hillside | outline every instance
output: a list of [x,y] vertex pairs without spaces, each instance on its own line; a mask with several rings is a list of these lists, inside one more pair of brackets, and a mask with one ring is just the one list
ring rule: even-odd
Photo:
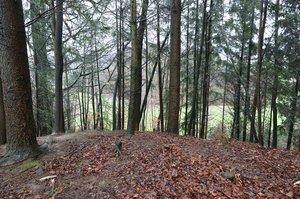
[[[201,198],[300,198],[300,186],[296,182],[300,181],[300,153],[293,151],[287,151],[275,149],[270,150],[257,145],[233,140],[210,141],[188,137],[182,137],[160,133],[148,133],[140,132],[132,137],[121,132],[109,132],[105,133],[93,132],[76,133],[39,138],[40,143],[48,142],[49,146],[49,152],[41,156],[36,160],[29,160],[5,167],[0,167],[0,198],[18,197],[25,198],[71,198]],[[120,156],[114,152],[115,141],[122,141],[122,152]],[[3,155],[4,149],[3,146],[0,150],[0,155]],[[40,180],[42,177],[53,176],[48,179]]]

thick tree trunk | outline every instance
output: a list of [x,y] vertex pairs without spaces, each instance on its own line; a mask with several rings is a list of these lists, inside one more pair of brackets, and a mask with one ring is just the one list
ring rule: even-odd
[[55,100],[54,123],[53,132],[58,133],[64,133],[65,131],[64,122],[63,101],[63,91],[62,87],[63,81],[62,83],[63,69],[63,62],[62,45],[62,41],[63,19],[63,1],[65,0],[57,0],[56,5],[56,18],[55,35],[54,44],[55,64],[55,68],[56,72],[55,77]]
[[1,74],[0,77],[0,145],[6,143],[6,124],[4,108],[3,96],[3,92],[2,85]]
[[36,130],[33,116],[32,101],[32,96],[30,79],[29,66],[27,57],[26,40],[22,4],[21,0],[12,1],[0,0],[1,7],[0,12],[1,45],[0,46],[0,65],[3,90],[3,95],[4,107],[6,119],[7,137],[6,158],[2,159],[1,162],[8,160],[22,160],[38,153],[38,146],[36,138]]
[[171,32],[170,49],[171,47],[170,56],[170,74],[169,93],[168,120],[167,131],[172,133],[179,134],[179,114],[180,92],[180,65],[181,47],[180,49],[181,41],[180,37],[181,33],[181,0],[171,0]]
[[138,128],[137,124],[139,119],[140,107],[141,84],[140,68],[138,58],[138,49],[137,28],[137,17],[136,0],[131,0],[131,43],[132,47],[131,54],[131,65],[130,92],[130,96],[128,114],[128,121],[127,130],[129,134],[134,134],[135,130],[139,129]]

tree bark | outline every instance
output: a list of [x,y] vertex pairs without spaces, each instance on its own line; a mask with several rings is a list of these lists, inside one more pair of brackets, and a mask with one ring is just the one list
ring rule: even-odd
[[249,40],[248,46],[247,69],[246,81],[245,92],[245,103],[244,112],[243,131],[243,141],[246,141],[247,135],[247,126],[248,120],[250,113],[250,96],[249,92],[250,88],[250,78],[251,64],[252,50],[253,44],[252,40],[253,36],[253,29],[255,13],[255,9],[253,6],[252,10],[251,21],[251,26]]
[[210,74],[209,67],[211,52],[211,39],[212,19],[213,0],[211,0],[210,5],[210,12],[208,16],[206,17],[210,19],[206,21],[207,25],[206,36],[205,35],[206,40],[205,45],[206,45],[205,58],[205,64],[203,77],[202,96],[203,96],[202,107],[201,125],[200,132],[200,138],[205,138],[207,133],[208,110],[209,108],[209,96],[210,78]]
[[276,1],[275,20],[275,32],[274,39],[275,44],[274,61],[275,59],[274,66],[274,77],[272,91],[271,105],[271,109],[273,113],[273,133],[272,146],[273,148],[277,148],[278,130],[277,125],[277,94],[279,93],[277,93],[279,82],[278,69],[279,71],[279,64],[278,60],[279,58],[278,49],[279,51],[278,36],[279,24],[278,20],[279,16],[279,12],[280,0],[278,0]]
[[164,114],[163,97],[163,89],[162,76],[161,59],[161,55],[160,38],[160,3],[161,2],[157,1],[157,47],[158,53],[157,51],[158,73],[158,79],[159,97],[159,119],[160,125],[159,130],[162,132],[164,132]]
[[0,27],[1,31],[0,38],[1,42],[0,49],[0,65],[3,90],[3,97],[6,122],[7,138],[6,157],[0,161],[2,163],[8,160],[20,160],[25,159],[31,156],[35,156],[39,153],[37,141],[35,136],[36,132],[35,124],[33,116],[32,101],[32,96],[30,79],[29,66],[27,57],[26,40],[22,3],[21,0],[12,1],[0,0]]
[[180,92],[180,65],[181,47],[180,49],[181,42],[180,38],[181,32],[180,26],[181,26],[181,0],[171,0],[171,32],[170,49],[171,47],[170,56],[170,72],[169,95],[168,118],[167,131],[172,133],[179,134],[179,114]]
[[56,3],[56,17],[55,36],[54,43],[55,65],[55,72],[56,70],[55,79],[55,110],[54,125],[53,132],[58,133],[64,133],[65,131],[64,123],[63,96],[62,82],[63,70],[63,61],[62,46],[62,42],[63,20],[63,1],[65,0],[57,0]]
[[137,17],[136,0],[131,0],[131,43],[132,47],[131,54],[131,65],[130,86],[130,96],[128,114],[128,121],[127,130],[129,134],[134,134],[135,130],[139,128],[135,125],[138,123],[140,110],[140,100],[139,96],[141,95],[141,86],[140,82],[141,82],[140,70],[138,62],[138,50],[137,29]]
[[236,139],[240,139],[240,119],[241,95],[241,86],[242,82],[243,66],[244,55],[245,37],[245,31],[246,25],[245,21],[243,21],[242,40],[241,52],[239,60],[239,74],[237,84],[235,85],[236,89],[235,90],[234,109],[234,118],[233,129],[234,133],[233,133]]
[[184,135],[189,135],[187,134],[188,120],[188,113],[189,89],[189,48],[190,42],[189,44],[190,37],[189,33],[190,29],[189,27],[190,19],[190,7],[188,6],[187,14],[186,18],[187,16],[186,24],[187,22],[186,39],[187,40],[186,47],[186,51],[187,49],[186,56],[186,74],[185,85],[186,83],[185,92],[185,103],[186,101],[185,110],[185,114],[184,131]]

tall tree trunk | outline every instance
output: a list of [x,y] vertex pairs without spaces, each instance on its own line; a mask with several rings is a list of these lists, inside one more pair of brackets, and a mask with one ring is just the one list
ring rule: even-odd
[[130,97],[128,115],[128,125],[127,130],[129,134],[134,134],[134,131],[139,129],[139,124],[141,117],[140,107],[141,105],[141,99],[142,77],[142,51],[144,32],[147,24],[146,21],[148,6],[148,0],[143,0],[142,12],[139,27],[137,30],[137,21],[136,4],[136,0],[131,0],[131,38],[132,40],[131,69]]
[[258,50],[258,56],[257,71],[256,78],[257,76],[256,83],[254,97],[253,101],[252,114],[250,133],[250,141],[253,141],[253,137],[255,130],[256,108],[257,110],[257,114],[258,138],[260,145],[264,145],[263,133],[262,128],[262,117],[261,96],[261,80],[262,72],[263,52],[264,35],[266,20],[267,14],[268,0],[261,0],[260,15],[259,35]]
[[243,70],[244,54],[245,38],[245,34],[246,24],[244,20],[243,22],[242,38],[241,40],[242,44],[241,48],[241,52],[239,60],[239,71],[237,84],[235,85],[236,89],[235,90],[234,109],[234,120],[233,127],[234,135],[236,139],[240,139],[240,120],[241,94],[241,90],[242,78]]
[[274,40],[275,44],[274,61],[275,59],[274,66],[274,75],[272,91],[271,105],[271,109],[273,113],[273,133],[272,146],[273,148],[277,148],[277,139],[278,135],[277,120],[277,93],[279,81],[278,73],[279,67],[279,60],[278,62],[279,56],[278,52],[279,48],[278,39],[279,21],[278,23],[280,4],[280,0],[278,0],[276,1],[275,20],[275,31]]
[[270,116],[269,123],[268,138],[267,143],[269,148],[271,145],[271,139],[272,125],[272,114],[273,112],[272,107],[271,105]]
[[131,54],[131,65],[130,86],[130,97],[129,102],[128,117],[128,121],[127,130],[129,134],[134,134],[135,130],[137,130],[138,126],[136,124],[138,123],[140,110],[140,103],[141,87],[141,83],[140,68],[138,58],[138,50],[137,29],[137,17],[136,0],[131,0],[131,43],[132,47]]
[[[66,95],[67,101],[66,116],[67,118],[67,130],[71,130],[71,123],[72,125],[71,118],[71,108],[70,93],[70,89],[68,89],[66,90],[67,94],[66,92],[67,97]],[[65,74],[66,82],[67,88],[69,85],[69,80],[68,71],[67,69]]]
[[292,101],[290,106],[290,110],[288,118],[287,130],[288,134],[287,146],[287,150],[290,150],[292,143],[293,133],[294,129],[295,117],[298,109],[297,108],[297,102],[299,95],[299,87],[300,75],[300,71],[298,68],[298,71],[296,75],[295,92],[294,92]]
[[[86,84],[85,77],[82,78],[81,91],[81,100],[82,114],[83,130],[87,130],[87,121],[86,117],[87,113],[86,106],[87,105],[86,100]],[[82,70],[85,71],[85,69]]]
[[113,97],[112,113],[113,119],[112,126],[112,130],[116,130],[117,128],[117,117],[116,104],[117,100],[115,99],[117,99],[118,87],[120,79],[120,75],[118,72],[117,79],[115,85]]
[[160,127],[159,127],[161,132],[164,132],[164,114],[163,97],[163,89],[162,76],[161,59],[161,55],[160,38],[160,10],[159,1],[157,1],[157,52],[158,71],[158,78],[159,96],[159,117]]
[[[204,44],[204,40],[206,29],[207,21],[206,23],[207,18],[207,14],[206,10],[207,6],[207,0],[204,0],[203,4],[202,19],[202,25],[200,43],[200,49],[198,54],[197,51],[197,41],[195,41],[195,46],[194,67],[194,75],[193,90],[194,90],[192,98],[192,105],[190,115],[190,120],[188,126],[188,130],[187,130],[189,135],[196,135],[196,127],[195,129],[196,123],[196,119],[197,119],[196,115],[198,111],[198,90],[199,82],[200,70],[202,62],[202,57]],[[196,22],[195,33],[195,39],[197,38],[198,41],[199,18]],[[198,14],[198,10],[199,4],[198,0],[197,1],[197,6],[196,17]]]
[[7,140],[6,155],[0,162],[4,163],[8,160],[21,160],[37,154],[39,152],[36,137],[36,129],[33,115],[31,86],[28,59],[26,45],[26,39],[22,4],[21,0],[12,1],[0,0],[1,9],[0,10],[0,25],[1,33],[0,37],[1,42],[0,49],[0,68],[3,90],[3,94],[4,108],[6,120]]
[[186,46],[186,77],[185,84],[186,82],[185,93],[185,100],[186,104],[185,109],[185,114],[184,131],[184,135],[188,135],[187,131],[188,123],[188,110],[189,92],[189,47],[189,36],[190,38],[189,32],[190,30],[189,25],[190,21],[189,17],[190,13],[190,7],[188,6],[187,14],[187,18],[186,23],[187,23],[186,38],[187,41]]
[[200,137],[205,139],[205,135],[207,134],[207,128],[209,99],[209,94],[210,76],[209,65],[210,61],[211,51],[211,42],[212,18],[213,4],[213,0],[211,0],[210,5],[210,11],[209,16],[206,17],[210,20],[206,21],[208,25],[207,28],[205,37],[206,39],[205,46],[206,44],[205,59],[205,64],[203,78],[202,97],[203,95],[202,110],[201,122]]
[[181,42],[180,36],[181,34],[181,0],[171,0],[171,30],[170,49],[171,47],[170,56],[170,72],[169,93],[168,122],[167,131],[172,133],[179,134],[179,114],[180,92],[180,70]]
[[95,44],[94,42],[95,47],[96,63],[97,77],[97,81],[99,93],[99,102],[97,106],[97,125],[100,130],[104,130],[104,122],[103,117],[102,100],[102,90],[100,78],[100,74],[99,59],[97,45],[96,36],[96,32],[95,35]]
[[91,69],[92,69],[91,72],[91,94],[92,106],[93,122],[93,129],[96,129],[97,128],[96,117],[95,99],[95,95],[94,80],[94,67],[92,64]]
[[251,64],[252,50],[253,44],[252,40],[253,36],[253,29],[255,13],[255,9],[253,6],[252,10],[251,21],[251,26],[249,40],[248,47],[248,51],[247,70],[246,80],[245,93],[245,103],[244,112],[243,131],[243,141],[246,141],[247,135],[247,124],[250,113],[250,96],[249,92],[250,88],[250,78]]
[[225,120],[224,122],[225,118],[225,112],[226,96],[227,83],[227,79],[228,63],[228,58],[227,58],[225,70],[224,85],[223,93],[222,112],[222,123],[221,127],[222,131],[221,133],[225,133],[225,126],[224,124]]
[[6,124],[4,108],[3,93],[2,85],[1,74],[0,75],[0,145],[6,143]]
[[79,110],[80,126],[81,131],[83,131],[83,112],[82,108],[81,99],[80,92],[81,92],[78,86],[78,96],[77,94],[78,98]]
[[[116,16],[116,21],[117,49],[117,71],[118,75],[117,76],[117,80],[115,86],[114,94],[113,99],[113,130],[117,130],[116,129],[120,130],[121,128],[121,87],[122,71],[121,69],[122,65],[122,61],[121,42],[121,21],[120,14],[117,14]],[[115,1],[116,9],[117,13],[120,13],[121,11],[121,7],[118,7],[118,2],[117,0]]]
[[120,29],[121,35],[121,50],[122,48],[121,55],[121,62],[122,62],[121,66],[122,78],[121,93],[122,103],[121,108],[122,106],[121,115],[122,120],[121,123],[121,128],[122,130],[125,129],[125,38],[124,23],[125,19],[124,18],[124,10],[122,0],[120,5],[121,9],[120,13],[121,21],[121,31]]
[[[142,63],[143,45],[144,34],[146,27],[147,29],[147,14],[149,1],[147,0],[143,0],[142,8],[142,12],[140,18],[139,26],[137,32],[137,39],[138,57],[138,66],[139,70],[138,75],[140,89],[139,87],[139,93],[137,101],[138,102],[136,107],[140,107],[141,103],[141,98],[142,80]],[[138,130],[140,121],[142,116],[142,115],[141,111],[140,113],[137,113],[138,120],[136,122],[136,130]]]
[[55,37],[54,44],[55,64],[55,68],[56,72],[55,79],[55,109],[54,126],[53,131],[57,133],[64,133],[65,131],[64,122],[63,101],[63,91],[62,87],[63,65],[62,43],[63,18],[63,1],[65,0],[57,0],[56,5],[56,20]]

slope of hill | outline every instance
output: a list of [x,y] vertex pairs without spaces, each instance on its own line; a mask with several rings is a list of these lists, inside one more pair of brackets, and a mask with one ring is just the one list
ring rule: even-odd
[[[41,156],[36,160],[29,160],[5,167],[0,167],[0,198],[18,197],[25,198],[163,198],[293,198],[300,198],[300,186],[296,184],[300,179],[300,153],[293,151],[287,151],[274,149],[270,150],[257,145],[233,140],[226,142],[203,140],[190,137],[183,137],[162,133],[137,132],[133,137],[121,132],[82,132],[77,133],[44,137],[38,140],[42,143],[47,141],[49,145],[49,152]],[[114,149],[116,140],[122,142],[121,154],[115,153]],[[3,153],[3,146],[0,154]]]

